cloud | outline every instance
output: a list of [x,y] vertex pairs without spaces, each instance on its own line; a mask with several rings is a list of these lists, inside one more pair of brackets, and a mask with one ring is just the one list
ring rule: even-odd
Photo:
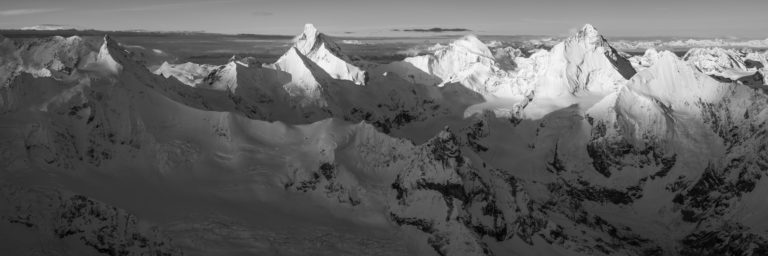
[[273,16],[274,14],[273,12],[265,11],[258,11],[251,13],[255,16]]
[[25,27],[19,28],[22,30],[57,30],[76,29],[73,27],[68,25],[60,24],[40,24],[38,25]]
[[13,9],[0,11],[0,16],[12,16],[25,15],[36,14],[47,13],[57,11],[60,9],[44,9],[40,8],[42,9]]
[[137,7],[120,8],[103,10],[109,12],[122,12],[145,11],[168,10],[185,8],[193,6],[223,4],[243,2],[243,0],[219,0],[217,1],[203,1],[195,2],[175,3],[163,4],[145,5]]
[[414,32],[432,32],[436,33],[449,32],[464,32],[471,31],[471,30],[464,28],[443,28],[435,27],[433,28],[429,28],[425,29],[421,28],[411,29],[394,29],[393,31]]

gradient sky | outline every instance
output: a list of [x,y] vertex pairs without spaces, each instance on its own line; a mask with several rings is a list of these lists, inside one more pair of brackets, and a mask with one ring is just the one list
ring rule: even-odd
[[506,0],[250,0],[34,0],[0,0],[0,28],[15,28],[43,24],[59,24],[79,28],[90,28],[110,30],[140,29],[164,31],[202,31],[224,33],[299,34],[304,23],[313,22],[321,31],[331,34],[340,34],[347,31],[368,35],[384,35],[387,31],[397,28],[456,27],[472,29],[476,34],[522,35],[565,35],[586,23],[591,23],[607,36],[654,36],[717,37],[768,38],[768,0]]

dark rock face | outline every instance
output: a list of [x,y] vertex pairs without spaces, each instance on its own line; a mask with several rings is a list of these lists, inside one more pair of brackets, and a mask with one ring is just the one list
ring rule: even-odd
[[[348,112],[340,113],[331,113],[335,116],[338,116],[347,121],[354,122],[364,121],[373,125],[380,131],[388,134],[394,129],[402,128],[410,123],[424,121],[430,118],[445,115],[445,111],[440,104],[430,99],[425,98],[414,90],[411,92],[393,92],[388,98],[382,99],[378,99],[379,103],[373,109],[362,107],[350,107]],[[407,103],[409,102],[415,102],[415,104]]]
[[606,204],[606,203],[622,205],[632,204],[634,200],[642,197],[642,192],[639,186],[630,187],[625,190],[620,190],[595,186],[591,185],[587,182],[580,179],[576,184],[570,184],[570,182],[552,183],[547,186],[550,192],[565,196],[571,197],[576,200],[581,201],[589,201]]
[[471,148],[474,152],[485,152],[489,150],[488,146],[483,145],[482,139],[490,136],[490,129],[485,119],[480,119],[475,122],[470,126],[462,130],[465,134],[466,142],[467,146]]
[[460,145],[456,135],[448,131],[440,133],[437,138],[432,140],[429,145],[430,150],[434,159],[444,165],[451,165],[449,164],[454,163],[459,167],[464,163],[464,159],[461,155],[460,150]]
[[736,205],[743,204],[744,197],[752,193],[768,169],[765,122],[756,122],[755,117],[765,103],[764,99],[749,99],[763,103],[750,105],[743,113],[733,111],[732,104],[738,104],[729,98],[724,98],[720,103],[697,102],[702,110],[702,119],[723,142],[725,146],[725,153],[721,158],[711,159],[698,180],[688,183],[679,181],[670,185],[667,189],[677,193],[672,202],[680,207],[681,220],[696,224],[697,228],[681,241],[683,248],[678,252],[682,255],[766,255],[768,236],[763,232],[758,232],[740,223],[731,221],[725,216],[731,212]]
[[[663,250],[651,240],[634,234],[628,228],[609,223],[600,217],[590,213],[583,208],[582,203],[588,201],[600,202],[606,204],[632,204],[633,200],[641,196],[639,187],[631,187],[624,191],[596,187],[584,182],[573,185],[564,182],[547,185],[553,195],[553,201],[539,202],[527,199],[526,186],[531,185],[518,179],[508,171],[475,167],[478,163],[470,163],[466,156],[467,152],[456,148],[472,149],[470,143],[463,144],[452,134],[442,134],[426,144],[426,149],[442,166],[451,168],[461,178],[459,183],[441,183],[429,182],[430,177],[421,175],[415,187],[410,187],[402,175],[390,186],[397,191],[395,197],[404,208],[410,205],[406,198],[416,196],[424,191],[436,192],[443,197],[449,212],[460,211],[461,219],[448,218],[443,222],[461,224],[477,238],[488,237],[498,241],[504,241],[517,238],[533,246],[536,237],[553,244],[589,254],[612,254],[634,252],[638,255],[663,255]],[[412,226],[432,235],[431,241],[459,242],[441,234],[442,227],[432,219],[391,213],[391,217],[396,224]],[[606,232],[611,239],[586,240],[567,228],[549,220],[553,216],[565,216],[582,232]],[[432,245],[438,252],[445,253],[439,242]],[[559,160],[555,157],[553,167]],[[490,256],[490,251],[482,254]]]
[[284,189],[291,189],[300,192],[306,193],[315,191],[319,191],[330,198],[335,198],[338,203],[348,204],[352,206],[360,204],[361,200],[354,195],[352,191],[354,188],[349,187],[342,183],[337,181],[338,173],[337,167],[335,164],[326,162],[321,164],[316,171],[311,171],[307,177],[298,176],[293,178],[295,179],[284,184]]
[[752,233],[746,228],[742,226],[729,224],[725,224],[714,231],[697,231],[685,237],[682,241],[683,248],[680,251],[680,255],[690,256],[697,255],[707,255],[705,256],[724,255],[732,256],[741,255],[768,255],[768,241],[763,234],[758,234]]
[[608,135],[607,129],[619,130],[620,129],[616,123],[610,128],[605,121],[598,121],[588,118],[592,127],[592,138],[587,145],[587,153],[593,160],[592,164],[596,171],[606,177],[610,177],[615,172],[619,172],[626,167],[631,167],[642,168],[648,166],[658,166],[660,170],[653,176],[658,177],[663,177],[674,166],[676,157],[674,154],[668,154],[663,151],[660,144],[658,143],[659,139],[648,136],[644,136],[643,140],[646,141],[644,148],[639,148],[628,142],[625,138],[614,135]]
[[78,241],[104,255],[130,255],[153,256],[160,255],[164,256],[183,255],[180,249],[174,247],[169,239],[156,229],[147,229],[140,226],[136,217],[120,209],[103,204],[81,195],[73,195],[56,191],[35,190],[13,187],[3,187],[1,198],[6,205],[2,209],[0,219],[13,223],[23,225],[38,232],[43,236],[53,236],[60,238],[74,237]]
[[[408,216],[412,213],[396,211],[389,214],[395,224],[411,226],[430,234],[429,244],[441,255],[450,255],[447,246],[467,240],[463,243],[474,244],[475,250],[472,255],[491,255],[486,245],[479,239],[487,236],[499,241],[510,239],[515,234],[516,226],[519,226],[520,234],[530,237],[542,227],[527,227],[528,224],[540,223],[546,221],[533,222],[525,220],[526,216],[521,216],[520,220],[513,222],[506,219],[508,215],[498,202],[490,181],[483,179],[481,173],[488,172],[468,165],[468,160],[462,155],[461,144],[457,136],[452,133],[445,131],[423,146],[423,152],[428,154],[423,164],[434,166],[437,170],[453,177],[450,181],[437,181],[441,176],[429,176],[421,174],[407,174],[413,170],[399,170],[406,175],[399,175],[391,187],[397,191],[395,197],[401,208],[406,209],[422,202],[405,200],[406,198],[432,194],[438,195],[444,199],[444,205],[434,206],[448,211],[442,214],[447,218],[437,220],[424,216]],[[459,240],[447,231],[459,227],[467,234]],[[419,177],[414,181],[408,180],[404,177]],[[497,183],[501,185],[516,184],[511,177],[512,183]],[[511,187],[508,191],[514,192],[519,188]]]
[[[630,228],[610,223],[601,217],[587,211],[583,204],[587,200],[611,200],[609,192],[607,196],[605,192],[598,192],[591,198],[583,198],[579,195],[573,196],[562,191],[555,190],[553,199],[541,206],[544,211],[550,212],[550,214],[561,214],[586,230],[598,231],[608,235],[608,239],[599,238],[591,242],[595,244],[591,247],[579,249],[584,252],[597,253],[611,255],[621,252],[633,255],[664,255],[663,249],[652,240],[633,233]],[[564,244],[568,241],[583,239],[583,237],[572,237],[563,233],[557,233],[558,243]],[[620,203],[632,203],[622,200],[627,200],[624,194],[617,192],[612,193],[620,195],[614,199]],[[613,203],[609,201],[603,203]],[[597,197],[600,199],[593,199]]]

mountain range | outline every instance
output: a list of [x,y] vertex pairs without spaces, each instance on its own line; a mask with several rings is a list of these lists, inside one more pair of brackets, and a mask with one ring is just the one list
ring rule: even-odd
[[27,39],[0,38],[0,212],[0,249],[14,255],[586,255],[768,255],[768,203],[765,198],[768,164],[768,52],[696,47],[680,57],[669,51],[647,50],[644,55],[632,56],[618,50],[590,24],[551,48],[523,53],[513,48],[491,47],[472,34],[430,49],[428,53],[385,64],[350,59],[333,40],[309,23],[274,64],[236,56],[223,65],[166,62],[156,67],[145,66],[136,53],[107,35],[98,45],[76,36]]

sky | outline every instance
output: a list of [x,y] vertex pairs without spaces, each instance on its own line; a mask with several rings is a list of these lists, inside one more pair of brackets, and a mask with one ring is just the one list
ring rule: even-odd
[[393,29],[442,27],[447,28],[467,28],[478,34],[509,35],[566,35],[587,23],[593,24],[605,36],[656,36],[768,38],[768,0],[513,0],[249,0],[7,0],[0,0],[0,28],[18,28],[42,24],[54,24],[72,27],[109,30],[198,31],[222,33],[282,34],[289,35],[300,33],[304,23],[314,23],[321,31],[329,34],[386,35]]

